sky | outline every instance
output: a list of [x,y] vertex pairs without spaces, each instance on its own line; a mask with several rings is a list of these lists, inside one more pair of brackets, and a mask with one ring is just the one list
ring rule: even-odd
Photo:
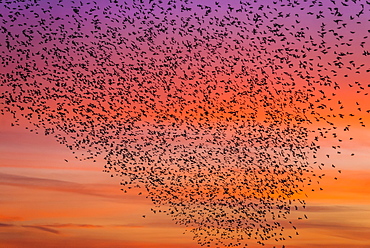
[[[0,75],[0,247],[129,247],[200,247],[197,241],[203,241],[211,247],[227,247],[204,233],[222,230],[219,221],[232,229],[224,231],[229,235],[246,225],[238,214],[244,201],[286,203],[292,210],[286,219],[280,217],[279,222],[286,229],[281,241],[264,240],[266,247],[306,248],[311,247],[370,247],[370,172],[369,85],[368,38],[369,4],[365,1],[263,1],[240,1],[225,3],[214,1],[113,1],[100,3],[85,1],[30,1],[1,4],[0,45],[1,62]],[[249,247],[261,247],[257,234],[247,241]],[[261,230],[275,219],[267,214],[268,220],[259,222]],[[290,199],[280,197],[288,190],[296,190]],[[264,179],[271,177],[271,187],[266,187]],[[275,173],[278,164],[282,169],[281,174]],[[231,204],[239,198],[240,207]],[[305,165],[309,165],[307,172],[301,174]],[[235,215],[235,222],[225,221]],[[230,241],[237,246],[238,237]],[[208,222],[217,229],[207,227]]]
[[[110,177],[107,173],[103,173],[100,165],[75,159],[69,150],[56,142],[51,137],[31,133],[22,127],[11,127],[8,119],[1,118],[0,168],[1,190],[0,240],[3,247],[84,247],[88,244],[93,247],[199,247],[185,227],[176,225],[166,214],[151,212],[152,204],[149,200],[134,194],[122,194],[118,179]],[[370,241],[366,234],[370,232],[370,199],[370,184],[369,155],[365,152],[369,147],[359,141],[347,152],[355,152],[359,158],[354,161],[349,159],[335,161],[338,168],[342,170],[341,175],[332,170],[327,170],[327,178],[321,181],[319,186],[325,189],[311,192],[306,200],[307,206],[304,212],[309,218],[295,222],[299,235],[285,242],[286,247],[369,247]],[[250,247],[261,247],[256,245]]]

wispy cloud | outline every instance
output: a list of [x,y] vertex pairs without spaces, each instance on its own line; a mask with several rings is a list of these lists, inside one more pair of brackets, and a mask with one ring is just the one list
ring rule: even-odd
[[44,227],[61,228],[102,228],[106,226],[101,225],[85,224],[77,224],[67,223],[65,224],[55,224],[41,225]]
[[134,199],[138,202],[145,203],[143,202],[149,203],[144,197],[138,196],[138,192],[134,191],[123,194],[119,189],[119,185],[115,185],[101,184],[96,184],[86,183],[86,184],[55,179],[51,179],[10,174],[0,172],[0,185],[5,185],[22,187],[57,191],[66,192],[87,195],[101,197],[108,199],[115,200],[119,200],[123,198],[122,196],[124,196],[126,200],[129,199]]
[[24,220],[24,218],[16,216],[11,216],[1,215],[0,213],[0,221],[7,221],[5,222],[12,221],[20,221]]
[[304,209],[300,208],[299,210],[305,212],[341,212],[360,211],[370,211],[370,209],[362,208],[355,206],[336,205],[331,205],[333,206],[327,205],[309,205]]
[[0,222],[0,227],[13,227],[14,225],[13,224],[1,223]]
[[146,226],[138,225],[112,225],[112,227],[121,228],[143,228]]
[[54,229],[63,228],[112,228],[142,228],[146,227],[142,225],[128,224],[105,225],[85,224],[64,223],[45,224],[29,225],[19,225],[3,223],[0,223],[0,227],[15,227],[19,226],[29,228],[35,228],[44,231],[55,233],[60,233]]
[[310,221],[308,222],[303,222],[299,224],[299,228],[307,228],[316,230],[320,230],[321,233],[325,233],[330,236],[334,237],[338,237],[351,240],[355,240],[370,241],[370,236],[367,235],[370,233],[370,226],[366,226],[347,222],[343,221],[344,222],[336,222],[314,221]]
[[45,226],[31,225],[22,225],[22,227],[29,228],[37,229],[43,231],[51,233],[57,234],[61,233],[59,231],[51,228],[43,227]]
[[311,221],[309,222],[302,222],[298,225],[301,227],[308,228],[317,228],[329,230],[346,230],[346,231],[350,229],[351,230],[357,230],[361,231],[368,230],[370,234],[370,227],[366,226],[361,226],[355,225],[348,223],[331,222],[315,221]]
[[48,188],[52,186],[55,188],[57,187],[61,188],[65,188],[65,189],[74,187],[78,189],[81,188],[81,184],[66,181],[51,179],[39,178],[31,177],[16,175],[1,173],[0,174],[0,184],[13,185],[22,186],[26,186],[43,187]]
[[[104,197],[112,197],[112,194],[104,194],[93,191],[95,190],[99,190],[99,186],[93,187],[90,185],[60,180],[32,177],[2,173],[0,173],[0,184],[5,185],[17,186],[30,188],[35,188],[49,190],[68,192],[95,196]],[[116,197],[116,195],[113,196]]]

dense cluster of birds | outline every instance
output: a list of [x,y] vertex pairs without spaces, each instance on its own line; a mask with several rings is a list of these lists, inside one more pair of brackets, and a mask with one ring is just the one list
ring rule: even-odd
[[[156,0],[66,1],[1,1],[0,22],[0,109],[2,114],[14,118],[13,125],[24,125],[32,131],[52,135],[76,154],[76,158],[96,160],[98,156],[106,160],[104,171],[122,178],[122,190],[138,192],[150,198],[154,203],[153,212],[166,212],[178,224],[191,227],[196,241],[201,245],[214,247],[243,247],[252,241],[262,245],[292,237],[285,233],[287,222],[295,229],[292,221],[285,221],[293,210],[306,207],[304,199],[309,187],[325,175],[316,173],[324,164],[317,156],[323,138],[342,143],[341,133],[348,131],[350,124],[341,129],[341,119],[347,121],[358,117],[359,124],[366,126],[361,115],[369,112],[360,100],[366,98],[370,87],[364,82],[370,69],[368,61],[370,53],[368,42],[370,14],[369,1],[353,0],[338,0],[324,1],[312,0],[224,1]],[[352,107],[342,100],[343,91],[358,94],[352,113],[345,112]],[[335,152],[339,153],[340,145],[333,145]]]

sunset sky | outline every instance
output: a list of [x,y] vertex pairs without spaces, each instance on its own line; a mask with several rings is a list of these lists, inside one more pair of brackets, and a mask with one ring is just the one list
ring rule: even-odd
[[[22,127],[10,127],[9,119],[1,117],[0,146],[0,182],[1,188],[0,235],[1,247],[85,247],[87,243],[89,247],[197,247],[189,232],[184,232],[187,228],[175,225],[167,215],[159,213],[153,214],[150,210],[153,206],[149,200],[139,196],[123,194],[120,190],[119,179],[102,172],[101,165],[89,162],[76,160],[69,150],[57,143],[50,137],[31,133]],[[321,181],[320,186],[325,190],[308,192],[306,212],[308,219],[294,221],[300,234],[285,242],[286,247],[298,248],[323,247],[369,247],[370,239],[367,235],[370,231],[370,173],[369,166],[370,156],[368,152],[370,131],[361,131],[345,153],[356,153],[356,160],[344,155],[344,159],[337,158],[333,163],[342,170],[341,174],[332,169],[326,170],[327,178]],[[252,244],[251,247],[261,247]]]
[[[290,248],[362,248],[370,248],[370,163],[369,46],[366,42],[369,34],[370,4],[364,1],[270,1],[263,5],[250,1],[235,1],[238,11],[229,4],[207,0],[198,5],[196,1],[136,1],[95,3],[84,1],[34,1],[0,4],[0,248],[72,247],[179,248],[200,248],[189,226],[178,225],[165,213],[152,211],[155,207],[152,201],[134,189],[124,194],[120,173],[134,176],[149,175],[141,185],[155,181],[155,166],[176,165],[174,181],[163,181],[172,185],[178,195],[157,185],[146,189],[165,201],[192,204],[187,213],[180,213],[180,220],[201,204],[191,197],[209,200],[208,189],[193,183],[192,178],[182,181],[183,165],[189,166],[189,176],[199,164],[214,183],[226,187],[226,182],[243,177],[246,153],[232,152],[233,145],[251,149],[255,156],[261,150],[267,163],[281,161],[290,156],[281,166],[298,179],[304,176],[294,166],[303,161],[313,167],[312,183],[291,198],[305,200],[305,207],[291,212],[287,220],[279,220],[287,229],[282,242],[265,241],[266,247],[283,246]],[[315,137],[320,148],[306,158],[299,153],[315,146],[309,144]],[[251,190],[243,188],[242,192],[252,195],[260,189],[251,181]],[[222,172],[230,170],[243,172],[224,179]],[[263,247],[252,239],[247,247]],[[137,151],[135,159],[129,160],[130,149]],[[172,169],[167,167],[158,173],[160,177]],[[291,178],[284,187],[296,187]],[[215,166],[221,169],[213,176],[211,168]],[[277,191],[281,190],[283,183],[277,179]],[[268,155],[284,154],[280,158],[272,159]],[[227,162],[237,156],[242,162]],[[226,203],[232,194],[224,193]],[[212,154],[212,148],[222,155]],[[272,175],[274,179],[287,175]],[[307,133],[307,141],[301,142]]]

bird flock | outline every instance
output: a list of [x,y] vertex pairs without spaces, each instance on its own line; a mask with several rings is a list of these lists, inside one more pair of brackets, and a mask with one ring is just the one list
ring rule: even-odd
[[[330,140],[334,152],[341,153],[339,142],[345,142],[343,133],[350,131],[351,122],[366,128],[364,116],[370,112],[365,106],[370,86],[366,81],[369,71],[370,2],[358,0],[270,0],[212,1],[169,0],[51,1],[9,1],[0,2],[0,110],[2,115],[14,119],[12,125],[22,125],[34,132],[54,136],[57,141],[71,149],[78,159],[88,159],[95,163],[98,157],[105,159],[104,171],[122,179],[121,186],[123,192],[136,192],[151,199],[153,203],[152,212],[166,212],[177,224],[189,227],[199,245],[210,247],[244,247],[251,243],[284,247],[284,240],[292,238],[289,229],[298,234],[290,216],[293,211],[305,208],[305,197],[311,189],[325,174],[316,172],[326,164],[318,154],[323,140]],[[350,93],[356,98],[352,105],[344,97]]]

